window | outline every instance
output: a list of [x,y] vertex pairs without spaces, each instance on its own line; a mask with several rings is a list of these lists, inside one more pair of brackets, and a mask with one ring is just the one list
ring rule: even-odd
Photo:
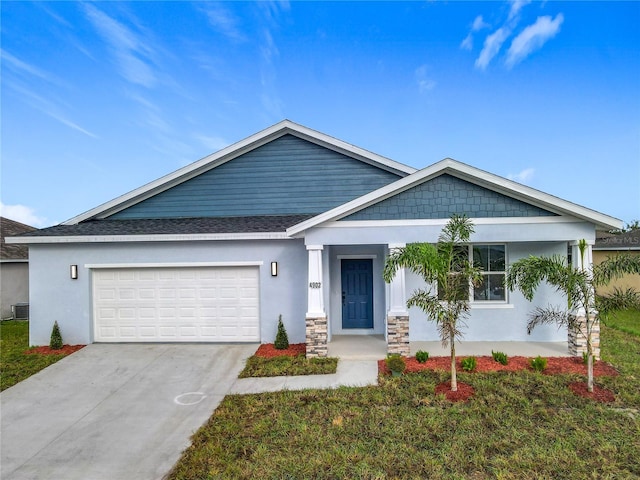
[[482,283],[478,286],[473,288],[473,301],[505,301],[506,299],[504,283],[505,279],[505,257],[505,245],[473,245],[472,247],[474,266],[479,267],[482,271]]
[[[450,274],[449,281],[456,291],[456,299],[467,299],[472,298],[474,302],[480,302],[489,301],[502,302],[506,301],[505,281],[506,259],[504,243],[495,245],[472,245],[456,246],[454,252],[454,260],[452,268],[454,272],[461,269],[461,260],[469,259],[477,267],[481,269],[482,281],[478,286],[469,286],[466,282],[456,281],[461,277],[455,273]],[[444,301],[443,288],[439,283],[438,298]]]

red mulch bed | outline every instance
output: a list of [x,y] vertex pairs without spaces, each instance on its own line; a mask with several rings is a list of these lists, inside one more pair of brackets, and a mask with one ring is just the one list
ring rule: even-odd
[[[476,357],[477,365],[475,372],[507,371],[512,372],[532,369],[530,365],[530,358],[518,356],[509,357],[507,365],[502,365],[489,356]],[[581,357],[547,357],[547,366],[543,374],[572,374],[587,375],[587,367],[583,362]],[[427,370],[434,370],[450,371],[450,357],[431,357],[424,363],[420,363],[413,357],[406,358],[406,368],[405,373],[412,373]],[[616,399],[612,391],[594,385],[594,392],[588,392],[586,382],[574,382],[568,386],[574,394],[600,402],[607,403],[612,402]],[[450,392],[450,382],[445,382],[438,385],[435,390],[436,394],[443,393],[450,402],[467,401],[474,393],[473,387],[458,381],[458,392]],[[594,361],[594,377],[601,376],[615,376],[619,373],[613,366],[599,361]],[[378,373],[387,375],[391,373],[387,368],[384,360],[378,360]],[[456,367],[459,372],[464,372],[461,365],[461,360],[466,357],[456,357]]]
[[588,392],[587,386],[587,382],[576,382],[569,384],[569,387],[574,394],[596,401],[603,403],[610,403],[615,401],[615,396],[613,392],[604,388],[594,385],[593,392]]
[[[530,366],[530,358],[518,356],[509,357],[507,365],[503,365],[496,361],[490,356],[478,356],[477,361],[477,368],[473,372],[510,371],[532,370]],[[583,362],[581,357],[547,357],[547,367],[543,373],[548,374],[559,374],[566,373],[587,375],[587,367]],[[411,373],[426,370],[450,370],[450,357],[430,357],[426,362],[421,364],[413,357],[406,358],[406,372]],[[594,364],[594,376],[614,376],[619,374],[614,367],[597,360]],[[383,359],[377,363],[381,374],[390,374]],[[456,366],[459,372],[464,372],[461,366],[461,360],[466,357],[456,357]]]
[[289,344],[289,349],[279,350],[275,348],[274,344],[261,344],[255,354],[255,356],[266,358],[271,358],[279,356],[289,356],[294,357],[300,355],[306,355],[306,347],[305,343],[301,343],[297,344]]
[[451,391],[451,387],[450,382],[444,382],[436,386],[435,393],[436,395],[440,394],[444,394],[447,399],[452,402],[464,402],[468,400],[475,392],[473,387],[467,384],[461,382],[457,382],[457,391]]
[[45,346],[33,347],[23,353],[27,354],[55,355],[60,355],[62,354],[67,355],[75,352],[79,350],[86,345],[65,345],[61,349],[53,350],[49,346]]

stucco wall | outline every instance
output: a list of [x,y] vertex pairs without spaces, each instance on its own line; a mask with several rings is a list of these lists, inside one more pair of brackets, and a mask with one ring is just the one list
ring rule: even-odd
[[25,303],[29,301],[29,264],[26,262],[4,262],[0,264],[0,312],[1,318],[8,318],[12,317],[12,313],[11,306],[20,303]]
[[[90,264],[111,264],[263,261],[260,271],[260,329],[262,342],[272,342],[275,338],[278,317],[281,313],[292,344],[305,341],[305,326],[307,270],[307,252],[301,240],[262,241],[153,243],[85,244],[53,245],[35,245],[30,247],[30,315],[30,345],[48,344],[54,321],[58,320],[65,343],[76,344],[92,343],[93,337],[93,325],[91,271],[84,266]],[[78,265],[80,275],[77,280],[70,279],[69,268],[72,264]],[[270,261],[278,261],[278,277],[270,276]]]
[[[507,292],[507,304],[493,305],[478,303],[472,305],[470,316],[466,321],[467,327],[462,328],[464,335],[462,341],[530,341],[553,342],[567,341],[567,330],[553,325],[536,327],[531,335],[527,335],[526,326],[529,314],[537,306],[545,307],[549,305],[566,306],[566,300],[552,288],[543,283],[539,288],[532,302],[528,302],[519,292]],[[543,243],[524,242],[507,244],[507,264],[529,255],[566,255],[567,244],[563,242]],[[419,309],[414,307],[409,310],[410,322],[410,341],[439,341],[436,323],[427,320],[426,315]],[[418,276],[408,272],[406,281],[409,294],[424,284]]]
[[[640,292],[640,275],[635,274],[633,275],[627,275],[620,279],[612,281],[608,286],[600,287],[596,289],[597,294],[602,295],[607,295],[613,292],[614,286],[624,290],[628,288],[632,288],[639,292]],[[615,256],[619,252],[615,251],[599,251],[593,250],[593,261],[594,265],[598,265],[607,258],[611,256]],[[626,253],[636,256],[640,256],[640,251],[627,251]]]

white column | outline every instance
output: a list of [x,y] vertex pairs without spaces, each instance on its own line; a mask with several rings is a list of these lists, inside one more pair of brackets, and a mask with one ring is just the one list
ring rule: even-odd
[[[396,271],[395,275],[389,285],[389,305],[388,316],[408,316],[406,304],[405,268],[401,268]],[[396,249],[403,248],[407,245],[403,243],[396,243],[394,244],[389,244],[389,249],[391,253]]]
[[326,317],[324,306],[324,297],[323,293],[324,289],[323,280],[322,255],[323,245],[307,245],[308,255],[308,310],[306,314],[307,318],[317,318]]

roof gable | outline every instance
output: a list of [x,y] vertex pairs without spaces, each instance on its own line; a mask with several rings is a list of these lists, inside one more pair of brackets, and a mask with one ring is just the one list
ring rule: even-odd
[[396,174],[295,136],[286,134],[184,182],[112,215],[109,219],[213,217],[268,215],[313,214],[321,213],[401,178]]
[[[365,210],[372,206],[378,204],[442,175],[446,174],[511,199],[519,201],[547,212],[547,214],[569,216],[592,223],[599,229],[621,228],[622,224],[620,220],[542,192],[518,183],[451,159],[447,158],[377,190],[364,195],[352,201],[291,227],[286,231],[290,235],[296,235],[308,229],[328,222],[340,220],[352,215],[351,221],[357,217],[356,213]],[[368,211],[376,212],[375,208]],[[441,218],[447,219],[450,215]]]
[[383,220],[416,219],[436,219],[449,218],[452,214],[466,215],[473,218],[498,217],[518,217],[553,216],[557,214],[461,179],[445,173],[365,208],[343,218],[340,220]]
[[[190,180],[210,170],[218,168],[228,162],[286,135],[290,135],[346,156],[400,177],[413,173],[416,169],[373,153],[324,134],[287,120],[285,120],[264,130],[161,178],[64,222],[65,225],[71,225],[91,219],[104,219]],[[320,172],[322,166],[318,166]]]

